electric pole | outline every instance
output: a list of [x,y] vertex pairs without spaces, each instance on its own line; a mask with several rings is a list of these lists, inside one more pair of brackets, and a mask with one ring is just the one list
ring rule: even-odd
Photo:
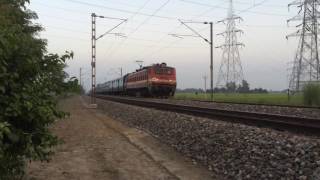
[[320,74],[319,51],[318,42],[319,24],[319,20],[320,16],[319,9],[320,2],[317,0],[306,0],[302,1],[295,1],[287,6],[297,6],[299,10],[299,14],[296,16],[288,20],[288,23],[292,21],[303,21],[295,27],[301,27],[296,32],[287,36],[287,37],[297,36],[300,38],[294,61],[293,62],[292,72],[291,73],[289,83],[289,89],[294,92],[299,91],[303,89],[304,85],[311,82],[315,82],[319,83],[320,79]]
[[123,75],[123,71],[122,67],[118,68],[120,69],[120,77],[124,76]]
[[[120,36],[124,36],[122,34],[118,33],[111,33],[111,32],[122,24],[127,21],[127,19],[113,18],[111,17],[99,16],[94,13],[91,14],[92,24],[92,34],[91,38],[92,48],[92,58],[91,63],[92,71],[91,69],[92,74],[91,85],[91,104],[94,106],[96,106],[96,65],[96,41],[108,34],[112,34]],[[117,25],[107,31],[103,34],[98,37],[97,38],[96,29],[96,19],[98,18],[107,19],[120,20],[121,22]]]
[[82,85],[82,68],[80,68],[79,79],[79,84],[81,88]]
[[225,43],[222,45],[217,47],[217,48],[221,48],[223,50],[221,63],[220,66],[217,83],[217,88],[218,86],[222,87],[226,87],[229,83],[241,84],[244,79],[243,71],[241,63],[239,50],[238,47],[240,46],[244,46],[244,44],[238,42],[237,34],[239,33],[243,33],[243,31],[239,29],[236,28],[236,20],[242,21],[242,18],[238,16],[237,17],[234,13],[233,6],[233,0],[229,0],[229,6],[228,17],[223,20],[217,22],[220,23],[226,23],[226,29],[223,33],[217,34],[225,37]]
[[213,24],[214,23],[210,22],[210,79],[211,95],[211,99],[213,102]]
[[91,40],[92,46],[92,58],[91,65],[92,69],[91,71],[92,75],[91,86],[91,104],[96,104],[95,94],[96,82],[96,17],[97,17],[95,13],[92,13],[91,17],[92,19],[92,36]]
[[207,92],[207,75],[205,75],[203,76],[204,82],[204,89],[206,95]]
[[[183,21],[179,19],[180,22],[190,30],[197,35],[194,37],[199,37],[201,38],[210,45],[210,83],[211,99],[213,102],[213,22],[203,22],[187,21]],[[209,24],[210,26],[210,40],[204,37],[199,33],[188,25],[187,24],[190,23],[205,24]],[[175,37],[182,38],[184,36],[192,36],[193,38],[193,35],[184,35],[172,34],[168,34]]]

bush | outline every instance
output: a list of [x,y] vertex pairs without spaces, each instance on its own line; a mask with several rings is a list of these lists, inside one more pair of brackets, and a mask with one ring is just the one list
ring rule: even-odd
[[25,161],[36,160],[47,161],[52,153],[52,147],[58,143],[58,138],[49,132],[48,127],[59,118],[64,117],[65,113],[56,109],[57,101],[56,97],[60,95],[70,88],[74,83],[64,82],[67,75],[63,70],[65,66],[65,61],[73,57],[73,53],[68,53],[62,56],[55,54],[48,54],[46,50],[46,41],[37,37],[38,33],[42,30],[41,26],[33,24],[32,20],[37,18],[36,14],[28,10],[25,5],[29,0],[1,0],[0,3],[0,180],[13,179],[19,179],[23,176],[24,172]]
[[313,83],[309,83],[311,84],[308,84],[304,87],[303,94],[304,103],[307,105],[313,106],[311,105],[316,105],[320,106],[320,84]]

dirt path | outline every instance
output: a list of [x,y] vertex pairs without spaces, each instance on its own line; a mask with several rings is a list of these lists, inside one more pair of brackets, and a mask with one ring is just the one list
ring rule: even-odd
[[66,142],[58,147],[55,155],[50,163],[46,163],[34,162],[29,165],[27,173],[30,179],[50,179],[54,180],[71,179],[107,179],[124,180],[128,179],[132,180],[157,179],[161,180],[182,179],[212,179],[211,175],[205,168],[194,166],[189,159],[183,157],[147,134],[131,128],[124,126],[118,122],[111,119],[97,110],[87,109],[79,97],[74,97],[65,101],[62,106],[67,111],[71,113],[70,118],[57,122],[53,128],[53,132]]

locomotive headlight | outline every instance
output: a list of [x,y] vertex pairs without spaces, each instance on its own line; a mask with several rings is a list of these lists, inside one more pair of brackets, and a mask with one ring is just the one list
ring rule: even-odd
[[154,78],[151,79],[151,81],[158,81],[159,79],[154,77]]

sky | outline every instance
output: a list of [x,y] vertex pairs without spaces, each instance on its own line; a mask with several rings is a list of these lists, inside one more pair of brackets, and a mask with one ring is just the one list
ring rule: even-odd
[[[168,35],[175,34],[192,35],[192,32],[180,23],[178,19],[202,22],[213,22],[213,43],[215,47],[224,43],[224,37],[216,35],[226,30],[226,24],[216,22],[226,18],[229,6],[229,0],[89,0],[31,0],[29,8],[37,13],[39,18],[34,22],[40,24],[46,29],[39,35],[48,41],[48,52],[62,54],[66,51],[73,51],[75,55],[73,60],[69,61],[66,71],[72,76],[79,77],[79,68],[83,69],[82,81],[86,88],[90,88],[91,76],[91,12],[101,16],[128,20],[112,31],[112,33],[122,33],[125,37],[108,34],[97,41],[97,84],[120,77],[120,67],[124,73],[130,73],[139,67],[135,61],[142,60],[144,65],[164,62],[176,68],[178,88],[204,88],[203,76],[209,76],[210,54],[210,45],[198,37],[187,37],[179,38]],[[243,21],[237,23],[237,27],[245,32],[239,36],[238,40],[246,45],[240,49],[241,61],[245,78],[252,88],[265,88],[269,90],[282,90],[288,88],[288,76],[290,72],[290,64],[293,60],[298,44],[298,38],[286,39],[286,36],[296,31],[297,22],[288,25],[287,20],[297,15],[298,10],[295,6],[288,9],[288,5],[293,0],[233,0],[235,14],[242,17]],[[101,35],[117,25],[121,20],[106,18],[97,18],[97,36]],[[215,48],[213,52],[214,85],[217,80],[218,72],[222,57],[222,49]],[[206,38],[210,37],[209,25],[193,23],[189,25]]]

